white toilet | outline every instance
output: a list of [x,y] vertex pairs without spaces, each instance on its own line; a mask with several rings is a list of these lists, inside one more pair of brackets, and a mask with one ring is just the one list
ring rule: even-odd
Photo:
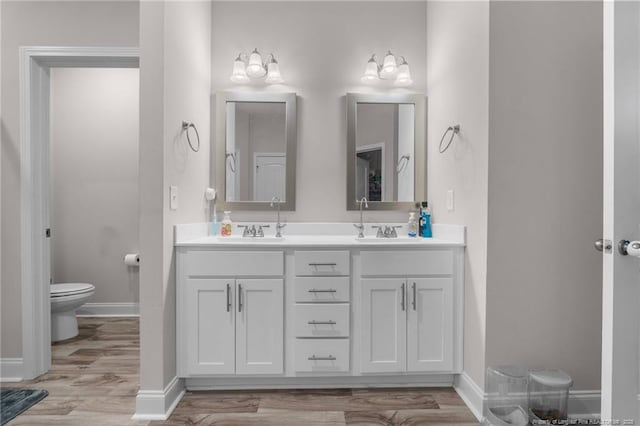
[[95,289],[94,285],[86,283],[63,283],[59,284],[52,284],[50,287],[51,309],[51,341],[54,342],[67,339],[74,337],[78,334],[78,328],[75,310],[88,301],[94,293]]

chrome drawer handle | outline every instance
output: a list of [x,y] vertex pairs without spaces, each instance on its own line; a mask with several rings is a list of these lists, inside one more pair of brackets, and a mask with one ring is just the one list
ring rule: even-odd
[[335,361],[337,358],[331,355],[330,355],[326,357],[317,357],[316,355],[312,355],[312,356],[308,358],[308,360],[315,361]]
[[308,292],[311,293],[335,293],[338,291],[335,289],[309,289]]
[[308,263],[309,266],[316,266],[314,267],[323,266],[337,266],[337,263],[333,262],[335,263]]
[[336,325],[336,322],[332,320],[326,321],[317,321],[313,320],[308,322],[309,325]]

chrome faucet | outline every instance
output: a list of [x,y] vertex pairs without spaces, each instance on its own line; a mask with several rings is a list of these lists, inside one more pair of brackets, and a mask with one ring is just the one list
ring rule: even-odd
[[358,224],[354,224],[354,226],[359,231],[357,239],[358,238],[363,238],[365,237],[364,233],[365,225],[364,227],[363,214],[363,202],[365,208],[368,208],[368,202],[366,198],[367,197],[363,197],[359,200],[360,206],[360,223]]
[[270,204],[271,207],[274,207],[274,202],[277,206],[277,222],[275,228],[276,228],[276,232],[275,236],[276,238],[280,238],[282,237],[281,230],[283,228],[287,225],[285,224],[281,224],[280,222],[280,218],[281,200],[277,197],[273,197]]

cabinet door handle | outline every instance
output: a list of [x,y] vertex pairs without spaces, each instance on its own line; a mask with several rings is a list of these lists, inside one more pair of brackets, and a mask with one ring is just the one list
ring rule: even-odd
[[338,291],[335,289],[309,289],[308,292],[311,293],[335,293]]
[[308,263],[309,266],[315,266],[313,267],[322,266],[336,266],[338,265],[334,262],[332,263]]
[[332,320],[326,321],[319,321],[313,320],[308,322],[309,325],[335,325],[336,323],[336,322]]
[[315,361],[319,361],[323,360],[330,361],[335,361],[337,358],[331,355],[324,357],[319,357],[315,355],[310,356],[312,357],[308,357],[308,360]]
[[242,302],[242,287],[240,283],[238,285],[238,312],[241,312],[242,310],[243,303]]
[[413,282],[412,287],[413,296],[412,305],[414,311],[416,311],[416,284],[417,283]]
[[405,311],[405,283],[402,283],[401,288],[401,305],[402,311]]
[[226,311],[229,312],[230,312],[231,307],[230,290],[230,285],[228,282],[226,285]]

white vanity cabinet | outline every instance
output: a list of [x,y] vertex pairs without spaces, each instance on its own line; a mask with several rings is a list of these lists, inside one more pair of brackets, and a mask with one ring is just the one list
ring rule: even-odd
[[416,372],[443,372],[452,371],[454,366],[454,338],[455,334],[454,313],[454,250],[399,250],[395,251],[362,251],[361,256],[362,273],[361,286],[361,326],[362,330],[361,371],[365,373]]
[[178,376],[184,379],[189,390],[293,386],[376,386],[406,384],[447,386],[462,369],[462,332],[464,239],[438,240],[358,241],[351,234],[343,236],[285,237],[281,240],[205,239],[184,242],[176,246],[176,310]]
[[[241,375],[283,374],[284,366],[284,282],[282,277],[284,264],[282,252],[245,253],[190,250],[178,253],[177,301],[178,369],[181,377],[190,377],[234,374]],[[257,278],[260,274],[280,276],[280,278]],[[223,278],[215,275],[223,273],[233,276]]]

